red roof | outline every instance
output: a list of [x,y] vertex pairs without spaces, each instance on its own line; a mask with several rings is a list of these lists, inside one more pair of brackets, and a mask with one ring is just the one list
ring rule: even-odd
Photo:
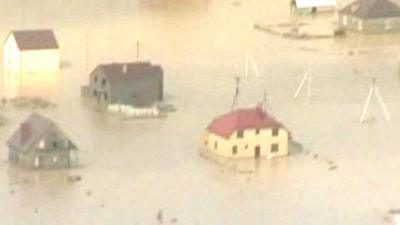
[[209,132],[216,134],[223,137],[228,138],[233,133],[238,130],[251,129],[274,128],[284,128],[284,126],[273,117],[264,112],[260,107],[254,107],[256,108],[240,109],[236,110],[218,117],[211,122],[211,123],[207,128]]

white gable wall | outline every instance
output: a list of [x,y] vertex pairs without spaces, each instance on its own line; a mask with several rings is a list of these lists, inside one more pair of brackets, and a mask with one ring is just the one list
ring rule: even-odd
[[18,92],[20,85],[20,59],[21,55],[16,42],[14,35],[10,34],[6,40],[4,44],[4,48],[3,57],[4,61],[3,86],[3,91],[2,95],[6,98],[14,98],[18,96]]
[[40,87],[54,85],[60,66],[60,53],[59,49],[51,49],[29,50],[20,51],[17,45],[14,35],[10,34],[4,43],[4,58],[3,94],[3,97],[8,98],[14,98],[20,96],[21,92],[21,89],[30,90]]
[[296,2],[297,8],[301,9],[306,8],[310,8],[317,7],[315,8],[322,7],[335,7],[336,5],[336,0],[295,0]]
[[21,71],[23,74],[27,73],[31,73],[39,71],[58,71],[60,66],[60,57],[59,50],[57,49],[46,49],[42,50],[34,50],[22,51],[21,54]]

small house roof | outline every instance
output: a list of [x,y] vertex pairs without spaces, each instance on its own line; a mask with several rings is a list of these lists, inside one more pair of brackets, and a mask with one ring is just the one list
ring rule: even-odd
[[9,33],[14,36],[19,49],[22,51],[25,50],[29,50],[50,49],[58,49],[59,47],[53,31],[51,30],[16,30]]
[[227,138],[233,133],[238,130],[252,129],[273,128],[285,128],[282,124],[273,117],[265,112],[259,107],[255,107],[253,108],[239,109],[226,114],[220,116],[213,120],[207,128],[209,132],[216,134],[222,137]]
[[368,19],[389,18],[400,17],[400,10],[399,6],[395,3],[389,0],[358,0],[351,3],[339,11],[339,13],[344,14],[352,15],[364,19]]
[[98,65],[96,69],[91,73],[96,73],[100,71],[106,78],[110,83],[111,88],[115,88],[121,90],[127,89],[131,89],[131,84],[140,80],[144,80],[150,78],[157,78],[162,79],[163,73],[161,66],[157,65],[153,65],[149,62],[132,62],[128,63],[120,63],[102,64]]
[[295,0],[297,8],[301,9],[302,8],[322,7],[335,7],[336,5],[336,0]]
[[[18,151],[23,152],[29,151],[31,147],[38,143],[49,132],[53,130],[58,130],[57,126],[49,119],[36,113],[32,113],[19,127],[12,135],[7,142],[8,145]],[[22,133],[26,132],[26,134]]]

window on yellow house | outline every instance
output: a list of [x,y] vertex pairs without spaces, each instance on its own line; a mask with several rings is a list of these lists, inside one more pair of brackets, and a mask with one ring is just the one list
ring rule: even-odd
[[243,138],[244,136],[244,131],[242,130],[238,130],[237,133],[237,138]]
[[278,128],[274,128],[272,131],[272,136],[278,136],[279,132],[279,129]]
[[237,147],[235,144],[232,148],[232,155],[236,155],[237,153]]
[[279,150],[279,144],[272,144],[271,147],[271,152],[274,153],[278,152]]

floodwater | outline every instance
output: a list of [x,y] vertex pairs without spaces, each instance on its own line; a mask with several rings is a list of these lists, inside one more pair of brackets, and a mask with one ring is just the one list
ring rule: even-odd
[[[63,64],[55,100],[59,107],[39,111],[55,120],[79,147],[80,167],[69,170],[41,171],[26,171],[8,165],[5,141],[22,120],[29,114],[29,110],[7,108],[2,111],[11,122],[0,133],[0,224],[123,224],[157,224],[157,213],[162,210],[163,224],[240,225],[244,224],[315,225],[371,225],[384,224],[382,218],[388,209],[400,207],[400,148],[400,119],[398,115],[400,94],[398,69],[400,36],[395,34],[365,36],[353,34],[343,39],[305,40],[287,40],[254,30],[252,24],[304,20],[309,22],[332,19],[333,15],[307,16],[291,16],[286,1],[264,0],[233,1],[229,0],[145,0],[139,1],[109,0],[66,1],[56,0],[1,0],[0,17],[0,39],[4,39],[9,30],[25,28],[54,28],[60,45]],[[287,125],[296,140],[303,144],[304,151],[283,159],[260,163],[254,173],[238,173],[204,159],[198,154],[200,134],[208,123],[217,115],[229,111],[234,90],[234,76],[243,75],[245,50],[250,50],[260,70],[261,78],[251,75],[243,81],[239,101],[240,106],[254,105],[261,98],[264,88],[268,91],[270,111]],[[97,112],[80,99],[80,86],[87,83],[89,73],[99,62],[136,61],[136,41],[140,42],[140,60],[149,60],[162,65],[165,71],[166,100],[177,107],[178,111],[161,120],[135,120],[127,121]],[[373,77],[378,77],[378,87],[391,114],[391,122],[385,120],[377,102],[373,101],[365,124],[357,123]],[[309,66],[312,72],[312,97],[308,99],[304,91],[296,102],[293,95],[305,71]],[[82,181],[72,184],[67,181],[67,175],[82,175]],[[328,161],[333,161],[337,169],[329,170]]]

